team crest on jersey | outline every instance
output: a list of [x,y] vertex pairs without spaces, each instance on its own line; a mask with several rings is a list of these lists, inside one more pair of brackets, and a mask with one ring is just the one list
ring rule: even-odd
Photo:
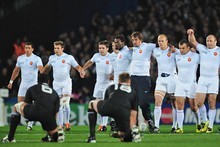
[[167,56],[170,57],[171,55],[171,53],[167,53]]
[[29,64],[32,65],[33,65],[33,62],[31,60]]
[[140,49],[139,52],[141,55],[143,51]]
[[217,56],[219,54],[216,52],[214,52],[214,56]]
[[109,64],[109,61],[107,59],[106,64]]
[[119,59],[123,58],[122,57],[122,55],[119,55]]
[[188,58],[188,62],[191,62],[191,58]]
[[62,60],[62,63],[65,63],[65,60]]

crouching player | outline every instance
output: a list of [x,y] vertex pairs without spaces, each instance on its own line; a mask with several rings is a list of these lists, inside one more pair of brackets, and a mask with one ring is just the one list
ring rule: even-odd
[[44,74],[40,74],[38,84],[33,86],[28,89],[25,98],[24,102],[19,102],[14,105],[13,111],[11,115],[11,120],[10,129],[8,135],[2,139],[2,142],[17,142],[14,138],[16,130],[17,127],[20,122],[21,118],[21,115],[25,118],[31,121],[38,121],[41,123],[43,130],[47,131],[48,135],[46,137],[42,138],[42,141],[57,142],[64,142],[64,138],[65,138],[63,130],[60,127],[58,130],[56,120],[56,115],[59,110],[60,103],[60,99],[57,93],[50,87],[49,87],[47,83],[48,79],[46,75]]
[[119,84],[117,85],[112,85],[107,88],[105,93],[104,100],[100,100],[98,99],[90,101],[88,111],[89,127],[90,131],[90,135],[87,140],[88,143],[96,143],[95,130],[97,118],[97,113],[101,114],[103,116],[108,116],[112,117],[115,121],[117,126],[118,126],[118,133],[119,137],[122,142],[139,142],[142,140],[141,139],[138,128],[135,126],[136,122],[137,112],[137,99],[136,94],[132,88],[131,90],[130,82],[131,84],[130,75],[127,73],[123,73],[119,75]]

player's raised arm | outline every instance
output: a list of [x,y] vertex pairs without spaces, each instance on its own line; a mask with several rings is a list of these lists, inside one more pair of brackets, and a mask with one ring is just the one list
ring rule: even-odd
[[193,45],[195,47],[196,47],[198,43],[196,39],[194,34],[194,30],[192,29],[188,29],[187,32],[188,36],[188,40],[192,46]]
[[20,70],[20,67],[16,66],[14,69],[10,79],[9,83],[7,87],[10,89],[12,88],[13,81],[14,81],[19,74]]

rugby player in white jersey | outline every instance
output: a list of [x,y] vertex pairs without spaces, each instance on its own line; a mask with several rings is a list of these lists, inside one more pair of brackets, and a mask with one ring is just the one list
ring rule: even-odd
[[187,98],[188,98],[191,109],[194,113],[196,118],[196,124],[197,124],[196,128],[196,132],[199,133],[201,128],[199,110],[196,104],[196,98],[195,100],[196,90],[196,74],[199,62],[199,56],[197,53],[189,51],[191,50],[191,48],[189,42],[184,39],[179,42],[179,48],[180,54],[176,54],[176,61],[178,72],[177,80],[176,85],[175,94],[177,105],[177,119],[178,129],[174,132],[177,133],[183,133],[184,108],[185,100]]
[[[202,124],[203,127],[201,131],[202,132],[210,133],[213,132],[213,126],[216,113],[216,100],[218,92],[219,86],[219,78],[218,74],[220,62],[219,50],[220,50],[218,46],[216,46],[217,42],[216,36],[212,35],[208,35],[206,39],[206,46],[203,45],[198,43],[196,39],[194,34],[194,30],[190,29],[187,30],[188,38],[189,42],[196,47],[196,50],[199,51],[200,55],[200,76],[198,82],[198,86],[196,90],[196,94],[197,104],[200,110]],[[209,122],[207,119],[207,115],[206,108],[204,104],[206,96],[206,94],[208,95],[209,109],[208,116],[209,114]]]
[[[10,79],[9,83],[7,87],[11,90],[13,82],[19,74],[20,70],[21,72],[21,81],[18,92],[18,102],[20,102],[24,101],[25,96],[28,88],[36,84],[37,84],[38,74],[38,69],[41,73],[43,69],[42,59],[33,53],[34,49],[34,47],[32,43],[31,42],[27,42],[25,45],[25,54],[18,57],[17,62]],[[32,130],[33,122],[31,121],[29,121],[27,125],[27,130]]]
[[150,65],[151,57],[153,50],[156,46],[155,44],[151,43],[147,43],[143,42],[143,36],[144,35],[139,32],[135,32],[131,34],[131,40],[133,44],[132,50],[133,50],[132,56],[131,69],[131,85],[137,93],[138,97],[139,105],[142,111],[142,114],[149,127],[149,131],[152,133],[160,131],[159,130],[153,123],[151,114],[149,98],[150,96],[151,83],[150,72]]
[[[98,43],[98,47],[99,53],[95,53],[92,58],[88,61],[87,61],[83,67],[83,70],[85,70],[91,66],[95,63],[96,67],[96,82],[94,90],[93,95],[94,98],[103,100],[105,90],[112,84],[109,78],[113,70],[112,69],[112,65],[110,60],[110,53],[108,52],[109,46],[109,42],[108,44],[107,40],[103,40],[105,41],[101,41]],[[107,129],[108,117],[104,116],[101,119],[101,124],[98,129],[98,131],[107,131]]]
[[176,121],[176,102],[174,97],[176,78],[175,72],[176,70],[176,66],[175,57],[176,53],[175,52],[171,53],[170,51],[170,47],[168,45],[168,39],[166,35],[162,34],[158,36],[158,43],[159,47],[158,47],[153,50],[153,55],[157,62],[158,68],[158,76],[156,82],[156,86],[154,94],[155,99],[154,118],[155,125],[158,129],[158,132],[154,132],[159,134],[159,126],[161,115],[162,113],[161,108],[163,100],[167,92],[169,95],[171,100],[172,108],[173,123],[171,131],[173,134],[177,128]]
[[118,52],[117,57],[115,61],[116,67],[114,67],[114,83],[117,84],[118,84],[118,80],[119,74],[120,74],[124,72],[130,73],[130,66],[132,55],[132,50],[131,50],[127,47],[126,42],[124,35],[120,34],[118,35],[116,35],[115,39],[114,37],[115,49],[120,51]]
[[44,68],[43,73],[48,73],[50,70],[52,66],[53,70],[53,89],[57,92],[60,97],[60,107],[58,117],[58,122],[59,126],[63,128],[64,123],[66,128],[66,131],[70,130],[70,125],[69,121],[71,109],[70,111],[70,97],[72,90],[72,79],[70,78],[70,74],[71,66],[75,68],[80,74],[81,78],[84,78],[85,73],[82,68],[77,62],[73,56],[69,55],[64,52],[64,43],[61,41],[55,41],[54,44],[54,52],[55,54],[50,56],[49,59],[48,63],[46,64]]
[[[114,72],[116,69],[117,64],[116,66],[116,60],[119,52],[120,51],[115,48],[115,44],[113,40],[112,44],[112,48],[113,52],[110,54],[110,59],[112,66]],[[110,77],[110,79],[114,79],[114,78],[116,75],[115,71],[113,76],[112,74]]]

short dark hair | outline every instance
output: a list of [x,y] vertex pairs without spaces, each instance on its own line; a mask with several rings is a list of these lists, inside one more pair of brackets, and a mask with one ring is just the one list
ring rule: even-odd
[[134,37],[139,39],[143,41],[143,37],[144,38],[142,33],[137,31],[135,33],[134,31],[131,35],[131,37]]
[[181,45],[186,44],[188,48],[188,45],[190,48],[190,43],[185,39],[183,39],[179,41],[179,45]]
[[101,45],[105,45],[108,49],[109,47],[109,42],[106,40],[102,40],[104,41],[101,41],[97,44]]
[[64,47],[64,45],[63,41],[56,41],[55,40],[54,45],[60,45],[63,49]]
[[117,35],[116,35],[115,39],[119,39],[120,41],[125,43],[125,39],[124,35],[120,34],[119,34]]
[[48,75],[48,74],[41,73],[40,75],[39,73],[38,79],[38,83],[48,83],[49,78]]
[[31,42],[27,42],[26,41],[25,46],[27,45],[31,45],[32,48],[34,48],[34,44]]
[[119,81],[120,83],[124,83],[128,81],[130,78],[130,77],[129,73],[124,72],[120,74],[119,77]]

